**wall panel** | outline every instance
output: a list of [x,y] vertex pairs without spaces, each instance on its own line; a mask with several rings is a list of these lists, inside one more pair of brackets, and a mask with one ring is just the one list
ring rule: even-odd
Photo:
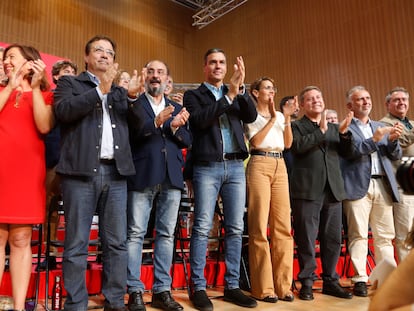
[[230,64],[237,55],[243,55],[247,68],[246,82],[250,82],[257,77],[267,75],[274,77],[280,90],[277,100],[288,94],[297,94],[305,85],[316,84],[323,90],[327,106],[337,109],[342,117],[346,113],[344,92],[353,85],[363,84],[370,90],[374,101],[373,118],[378,118],[386,112],[382,100],[389,89],[398,85],[405,86],[410,92],[414,92],[414,0],[251,0],[201,30],[191,26],[193,11],[166,0],[47,0],[37,1],[15,0],[2,0],[0,4],[0,41],[32,44],[44,52],[70,58],[83,67],[83,50],[86,40],[98,33],[104,33],[114,38],[118,44],[117,60],[122,68],[129,70],[140,69],[150,58],[160,58],[169,63],[176,83],[198,83],[203,80],[202,59],[204,52],[210,47],[220,47],[226,50]]

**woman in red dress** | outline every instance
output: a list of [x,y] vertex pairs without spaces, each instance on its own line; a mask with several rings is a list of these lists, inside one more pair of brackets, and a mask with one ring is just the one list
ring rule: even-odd
[[32,262],[31,237],[33,224],[43,223],[45,215],[45,167],[43,135],[50,131],[54,122],[52,110],[53,94],[49,91],[50,87],[46,77],[46,66],[42,60],[38,51],[31,47],[14,44],[5,49],[3,57],[4,70],[8,78],[6,86],[0,88],[0,237],[0,281],[3,275],[5,259],[5,248],[8,241],[10,248],[10,270],[15,311],[25,309],[26,296],[31,274]]

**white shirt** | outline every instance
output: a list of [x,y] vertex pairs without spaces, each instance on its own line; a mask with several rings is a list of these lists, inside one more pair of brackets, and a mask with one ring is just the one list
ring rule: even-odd
[[[284,138],[283,134],[285,129],[284,125],[285,121],[284,115],[280,112],[276,110],[276,120],[272,127],[269,131],[265,138],[259,146],[249,147],[252,149],[259,149],[261,150],[281,152],[284,150]],[[270,120],[258,114],[256,119],[253,123],[249,123],[244,125],[246,135],[249,140],[259,132]]]
[[[385,175],[383,171],[381,163],[379,159],[378,152],[375,152],[371,153],[371,175]],[[359,119],[354,118],[359,128],[362,132],[365,138],[368,139],[372,137],[373,135],[372,129],[370,125],[370,119],[366,124],[362,123]]]
[[[102,140],[100,154],[100,159],[114,159],[114,147],[112,128],[112,124],[107,106],[107,94],[103,94],[97,85],[96,89],[100,98],[102,102],[103,115],[102,130]],[[89,76],[90,76],[92,81],[99,85],[100,81],[97,77],[88,71]]]

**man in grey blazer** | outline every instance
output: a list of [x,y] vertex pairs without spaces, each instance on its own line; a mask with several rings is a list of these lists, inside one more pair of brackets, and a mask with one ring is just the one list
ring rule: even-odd
[[[397,121],[403,124],[404,128],[403,132],[399,138],[399,142],[403,153],[403,157],[414,157],[414,121],[408,119],[409,99],[409,93],[404,87],[394,87],[386,96],[385,103],[388,113],[380,121],[392,127]],[[414,195],[412,194],[404,193],[402,188],[399,188],[400,194],[400,201],[393,204],[393,211],[395,231],[395,245],[398,261],[401,262],[408,254],[410,250],[405,245],[406,238],[413,224],[414,216]],[[401,161],[393,161],[395,171],[401,163]]]
[[402,153],[398,140],[403,130],[402,124],[397,123],[393,126],[384,126],[381,122],[373,121],[369,117],[372,107],[370,93],[362,86],[356,86],[347,91],[347,107],[355,114],[349,128],[354,140],[353,153],[342,162],[342,169],[347,197],[343,204],[348,226],[348,246],[355,273],[352,278],[354,295],[365,297],[367,293],[366,283],[368,279],[366,267],[366,260],[368,249],[368,235],[370,225],[374,241],[375,258],[377,263],[384,259],[394,261],[394,250],[392,241],[395,237],[392,204],[400,199],[391,161],[401,158]]
[[299,95],[300,109],[305,112],[302,118],[292,123],[293,139],[291,150],[293,157],[293,165],[290,177],[290,184],[292,200],[293,227],[300,269],[298,277],[302,285],[298,297],[303,300],[313,300],[312,286],[316,275],[315,243],[318,235],[320,243],[320,254],[322,263],[323,293],[341,298],[352,298],[352,294],[341,287],[338,281],[339,277],[335,270],[340,255],[341,239],[342,209],[341,201],[345,198],[344,185],[340,169],[340,156],[352,149],[352,138],[347,128],[352,118],[351,111],[340,125],[327,122],[324,102],[321,90],[315,86],[308,86]]

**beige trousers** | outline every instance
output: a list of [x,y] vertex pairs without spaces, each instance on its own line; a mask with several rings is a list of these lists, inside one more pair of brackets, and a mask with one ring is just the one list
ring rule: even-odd
[[[247,166],[248,210],[249,254],[249,263],[252,292],[253,297],[261,299],[267,296],[277,294],[280,298],[290,294],[293,275],[293,239],[291,235],[291,215],[289,193],[288,177],[284,159],[261,156],[252,156]],[[269,228],[270,246],[268,238],[268,230]]]
[[370,226],[372,233],[374,246],[375,260],[378,264],[384,257],[394,261],[394,248],[392,242],[395,236],[393,217],[393,204],[389,188],[384,179],[371,179],[367,194],[362,198],[358,200],[347,200],[343,201],[343,206],[348,226],[348,246],[351,259],[355,273],[352,278],[352,282],[367,282],[368,278],[366,266],[367,264],[368,242],[368,232]]

